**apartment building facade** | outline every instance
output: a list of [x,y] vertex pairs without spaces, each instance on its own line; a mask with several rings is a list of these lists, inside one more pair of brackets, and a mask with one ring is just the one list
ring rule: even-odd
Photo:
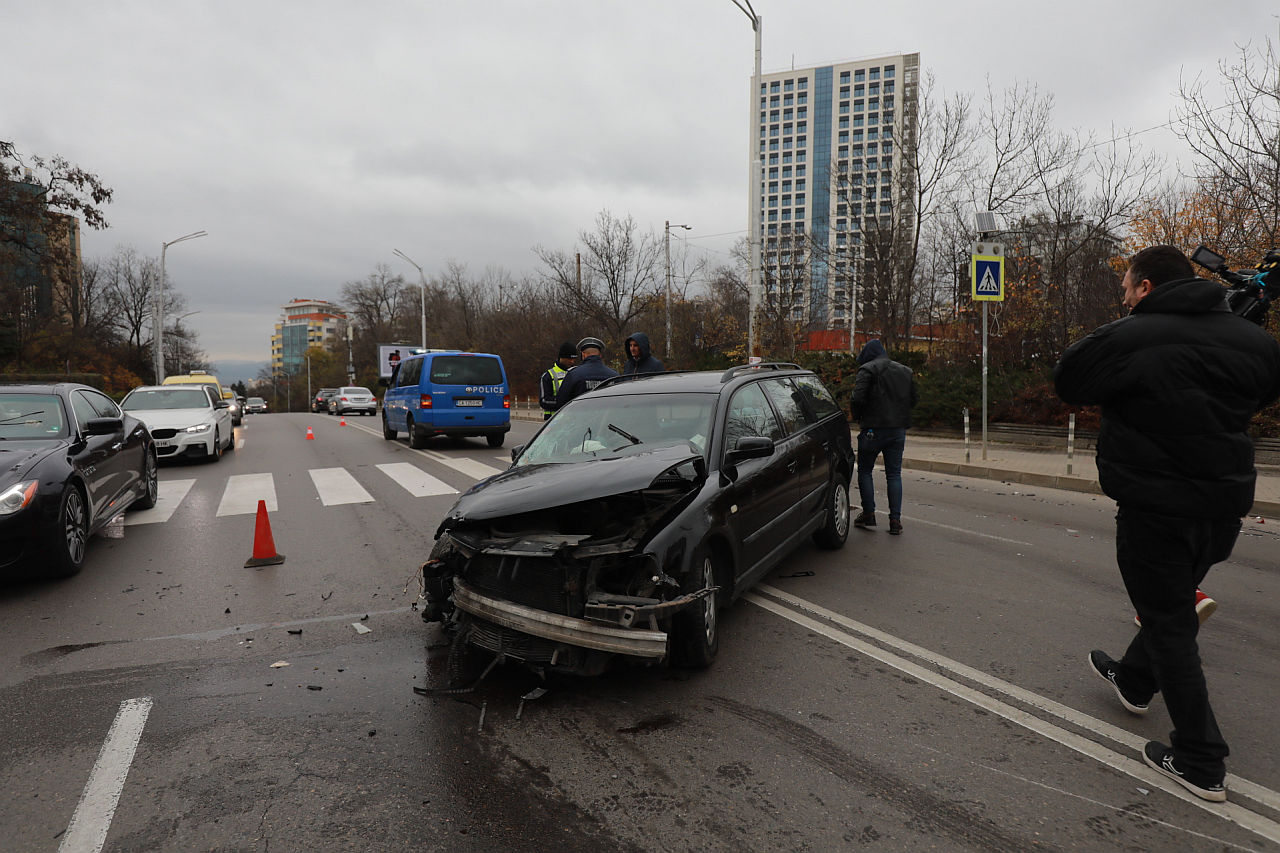
[[754,95],[758,105],[755,137],[761,172],[757,201],[761,271],[755,303],[771,314],[812,329],[849,328],[855,317],[864,238],[871,230],[900,237],[913,221],[914,184],[903,154],[915,145],[920,54],[910,53],[763,74]]
[[280,307],[284,315],[275,325],[271,341],[271,364],[273,373],[297,373],[305,368],[307,350],[311,347],[326,347],[347,337],[348,319],[336,304],[324,300],[308,299],[295,299]]

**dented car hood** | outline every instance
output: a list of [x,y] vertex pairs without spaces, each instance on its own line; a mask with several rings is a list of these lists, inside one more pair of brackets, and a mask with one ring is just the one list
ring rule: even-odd
[[513,468],[477,484],[460,497],[446,519],[480,521],[601,498],[648,488],[659,475],[671,468],[701,458],[702,454],[689,445],[662,446],[651,450],[635,448],[616,455],[598,457],[580,462],[550,463]]

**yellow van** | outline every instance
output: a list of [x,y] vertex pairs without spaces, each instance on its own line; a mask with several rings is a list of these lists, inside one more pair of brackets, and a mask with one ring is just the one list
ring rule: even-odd
[[163,380],[162,385],[187,384],[207,385],[222,399],[227,399],[227,395],[217,377],[210,373],[200,370],[192,370],[189,374],[168,376]]

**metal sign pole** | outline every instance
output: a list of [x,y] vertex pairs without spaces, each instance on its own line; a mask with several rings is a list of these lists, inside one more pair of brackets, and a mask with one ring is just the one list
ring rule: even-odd
[[988,304],[985,300],[982,304],[983,320],[982,349],[982,459],[987,461],[988,421]]

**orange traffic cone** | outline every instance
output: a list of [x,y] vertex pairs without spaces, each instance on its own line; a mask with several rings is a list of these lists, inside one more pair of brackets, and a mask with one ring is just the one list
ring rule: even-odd
[[341,416],[339,426],[345,427],[346,425],[345,420],[345,416]]
[[254,543],[252,556],[245,564],[245,568],[281,564],[285,561],[285,557],[276,552],[264,499],[258,501]]
[[306,440],[314,440],[315,438],[311,427],[308,425],[306,433]]

